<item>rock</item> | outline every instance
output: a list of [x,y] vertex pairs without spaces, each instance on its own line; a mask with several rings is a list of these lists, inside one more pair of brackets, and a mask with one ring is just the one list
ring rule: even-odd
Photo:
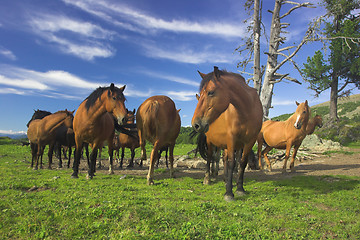
[[338,150],[342,149],[342,147],[340,143],[329,140],[322,139],[316,135],[314,134],[310,135],[309,135],[304,139],[300,148],[303,150],[308,150],[318,152],[322,152],[330,150]]

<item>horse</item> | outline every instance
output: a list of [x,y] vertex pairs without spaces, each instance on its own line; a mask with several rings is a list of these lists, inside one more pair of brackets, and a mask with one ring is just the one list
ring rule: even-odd
[[[53,114],[51,112],[37,109],[38,110],[34,110],[34,114],[33,114],[31,119],[29,121],[26,126],[29,127],[31,121],[37,119],[41,119],[48,115]],[[31,148],[32,154],[31,168],[33,168],[34,160],[36,159],[37,151],[37,145],[33,143],[29,143]],[[41,155],[40,158],[40,164],[42,167],[42,159],[43,155]]]
[[315,117],[309,119],[308,124],[306,128],[306,134],[309,135],[313,134],[313,133],[315,129],[315,127],[317,127],[321,128],[323,125],[323,121],[321,116],[319,115],[318,115],[314,116]]
[[174,177],[173,163],[174,159],[173,152],[176,140],[180,131],[181,122],[178,109],[176,109],[175,104],[168,96],[152,96],[144,101],[139,107],[136,114],[136,125],[137,125],[141,151],[141,160],[146,160],[146,151],[145,146],[147,140],[153,144],[153,148],[151,152],[149,169],[147,177],[147,184],[150,185],[154,184],[153,178],[154,172],[154,165],[158,157],[159,150],[166,146],[170,147],[169,148],[170,177]]
[[[232,181],[235,164],[235,152],[243,148],[243,154],[241,158],[239,174],[236,193],[240,195],[245,194],[243,186],[244,171],[247,164],[247,158],[256,140],[258,134],[261,128],[263,115],[262,106],[258,95],[255,89],[247,85],[244,78],[238,74],[220,70],[215,66],[213,72],[206,74],[199,72],[202,79],[200,86],[200,95],[192,120],[192,126],[196,132],[204,133],[211,141],[209,148],[212,149],[212,145],[223,149],[227,149],[228,156],[225,162],[226,191],[224,198],[227,202],[235,199],[232,190],[233,185]],[[212,135],[210,127],[213,123],[212,129],[216,129],[223,137],[218,139]],[[206,184],[209,177],[209,160],[208,162],[204,181]],[[220,117],[220,121],[215,121]]]
[[[306,130],[308,123],[310,114],[310,110],[307,99],[305,102],[301,103],[296,102],[297,108],[294,114],[289,117],[286,121],[276,121],[268,120],[263,123],[262,127],[257,139],[258,147],[258,151],[259,165],[260,169],[263,169],[261,161],[261,155],[263,155],[270,172],[271,170],[271,164],[266,154],[273,148],[280,149],[286,149],[285,156],[284,164],[282,170],[284,174],[286,170],[287,161],[290,155],[290,149],[294,146],[293,156],[290,165],[291,172],[295,172],[294,166],[294,162],[296,157],[297,152],[303,140],[307,135]],[[262,147],[265,142],[266,148],[262,151]]]
[[111,83],[110,87],[100,87],[95,90],[81,103],[76,112],[74,119],[73,127],[75,135],[76,151],[73,168],[72,178],[78,178],[79,165],[80,161],[82,147],[84,142],[89,143],[92,149],[92,152],[90,158],[90,163],[87,178],[91,180],[94,176],[97,155],[99,148],[103,146],[104,141],[107,141],[110,160],[109,173],[113,175],[113,140],[115,132],[115,124],[121,125],[126,122],[126,114],[125,101],[126,99],[123,93],[126,85],[120,88],[115,87],[114,83]]
[[165,146],[159,150],[158,158],[156,162],[156,167],[158,168],[159,165],[162,152],[165,152],[165,162],[167,169],[168,167],[168,146]]
[[[136,136],[132,136],[127,134],[121,133],[119,133],[117,143],[118,147],[117,150],[117,154],[119,157],[119,150],[121,147],[122,151],[120,163],[120,168],[122,168],[124,156],[125,148],[129,148],[131,151],[131,158],[130,162],[127,167],[128,168],[133,168],[134,166],[135,149],[139,147],[140,147],[139,139],[136,131]],[[125,124],[133,125],[135,122],[135,109],[132,111],[127,110],[127,123]],[[141,160],[140,166],[142,166],[142,162]],[[128,128],[129,132],[130,131],[132,129]]]
[[[36,165],[34,168],[35,170],[38,169],[39,157],[42,156],[45,146],[49,144],[49,149],[48,154],[49,160],[49,164],[48,168],[51,169],[52,159],[53,150],[56,139],[56,132],[58,128],[64,125],[67,127],[71,128],[73,123],[73,115],[74,111],[70,112],[67,110],[59,111],[53,114],[51,114],[41,119],[36,119],[30,122],[27,133],[28,138],[32,146],[32,158],[35,159],[36,157]],[[33,148],[36,144],[37,148],[36,153]],[[40,168],[42,168],[42,161],[40,164]]]

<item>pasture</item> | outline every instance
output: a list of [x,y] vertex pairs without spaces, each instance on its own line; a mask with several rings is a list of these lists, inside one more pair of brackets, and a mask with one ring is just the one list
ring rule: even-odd
[[[43,169],[35,171],[29,168],[31,157],[30,148],[17,145],[9,141],[0,141],[0,239],[220,239],[358,239],[360,235],[360,176],[315,176],[297,175],[277,178],[257,177],[259,174],[245,173],[244,187],[248,194],[240,197],[235,195],[235,202],[224,202],[224,183],[219,176],[211,185],[203,185],[204,168],[199,175],[183,169],[175,169],[175,179],[170,179],[168,169],[155,169],[155,184],[151,186],[146,185],[146,175],[124,174],[123,170],[115,170],[115,175],[108,175],[106,171],[97,171],[94,179],[86,181],[85,172],[79,174],[79,179],[71,179],[72,169]],[[194,146],[175,145],[175,156],[181,154],[177,149],[185,152]]]

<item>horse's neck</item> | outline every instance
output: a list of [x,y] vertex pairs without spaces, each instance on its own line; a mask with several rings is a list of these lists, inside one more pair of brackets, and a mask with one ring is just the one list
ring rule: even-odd
[[[294,128],[294,125],[297,119],[297,115],[295,113],[289,117],[285,122],[286,129],[287,128]],[[307,126],[309,121],[305,122],[304,122],[299,130],[302,130],[297,132],[300,134],[302,134],[305,133],[306,135],[306,128]]]
[[94,105],[92,105],[89,109],[87,113],[89,118],[90,121],[91,119],[91,122],[96,122],[107,112],[104,104],[101,98],[102,98],[101,96],[100,100],[97,100]]

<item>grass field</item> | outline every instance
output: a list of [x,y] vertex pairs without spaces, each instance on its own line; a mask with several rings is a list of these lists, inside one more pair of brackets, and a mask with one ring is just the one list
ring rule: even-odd
[[[51,170],[45,169],[34,171],[29,168],[30,153],[29,148],[3,142],[0,146],[0,239],[285,239],[360,239],[360,179],[346,176],[327,176],[319,177],[301,176],[279,181],[262,181],[246,178],[244,186],[248,194],[229,203],[222,200],[225,189],[222,180],[207,186],[202,185],[202,179],[193,177],[168,178],[157,180],[154,186],[146,186],[146,176],[136,176],[108,175],[100,173],[92,180],[87,180],[83,177],[76,179],[70,179],[71,169]],[[182,146],[183,151],[187,151],[188,146]]]

